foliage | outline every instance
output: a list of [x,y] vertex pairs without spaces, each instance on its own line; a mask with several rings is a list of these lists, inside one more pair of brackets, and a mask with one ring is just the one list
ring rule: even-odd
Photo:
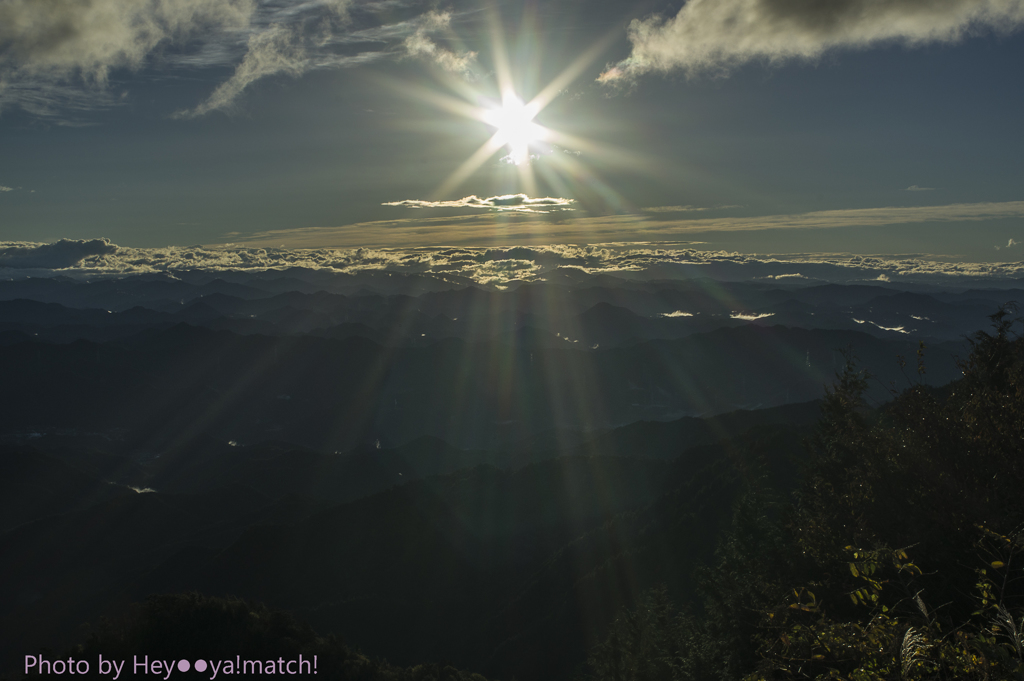
[[[766,507],[740,501],[732,528],[720,544],[717,563],[701,576],[704,607],[698,618],[660,613],[655,652],[663,659],[674,650],[669,676],[611,674],[594,660],[614,658],[628,648],[633,670],[644,669],[643,648],[629,648],[616,627],[592,660],[592,679],[614,679],[1024,679],[1024,530],[1024,504],[1019,503],[1024,474],[1024,339],[1015,333],[1009,305],[992,316],[994,332],[979,332],[970,339],[971,353],[960,365],[964,378],[942,390],[931,390],[914,381],[882,409],[869,410],[862,397],[870,379],[851,359],[824,400],[818,430],[808,443],[808,460],[802,483],[785,513],[772,516]],[[924,345],[918,353],[918,375],[926,371]]]
[[758,630],[761,609],[768,607],[782,594],[766,576],[780,570],[782,562],[787,562],[778,528],[771,518],[776,504],[773,494],[763,486],[761,479],[755,478],[740,496],[734,510],[731,526],[715,550],[715,567],[698,569],[696,576],[700,598],[700,612],[696,614],[675,608],[664,586],[645,593],[636,608],[624,610],[611,626],[607,638],[593,649],[587,667],[587,677],[596,680],[634,681],[673,681],[685,679],[734,679],[755,661],[755,650],[747,644]]
[[682,644],[691,628],[692,620],[681,613],[677,613],[663,586],[646,593],[635,609],[624,610],[612,626],[607,639],[593,649],[589,663],[592,673],[599,678],[612,679],[616,681],[670,681],[676,677],[675,672],[682,650]]
[[849,572],[858,582],[847,596],[861,611],[853,618],[835,618],[819,603],[794,590],[792,602],[767,611],[759,639],[759,671],[746,677],[748,681],[767,679],[862,679],[1024,679],[1024,641],[1020,608],[1009,608],[1011,565],[1024,549],[1024,532],[1008,537],[979,526],[975,555],[999,556],[985,567],[977,567],[973,593],[966,598],[978,607],[968,619],[953,623],[937,608],[930,608],[925,602],[927,575],[911,560],[906,550],[879,549],[867,551],[849,547]]

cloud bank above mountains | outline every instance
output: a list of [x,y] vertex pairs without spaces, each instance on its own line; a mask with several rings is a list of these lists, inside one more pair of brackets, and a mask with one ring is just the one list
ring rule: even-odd
[[835,48],[862,49],[889,42],[913,46],[931,43],[951,43],[980,32],[1008,33],[1024,27],[1024,3],[1020,0],[689,0],[673,18],[655,16],[631,21],[628,31],[633,46],[631,56],[606,70],[598,80],[608,83],[629,81],[649,72],[681,70],[690,75],[705,73],[721,75],[749,61],[780,62],[793,59],[814,59]]
[[514,280],[533,281],[561,276],[606,274],[627,279],[670,279],[709,277],[725,281],[773,280],[780,282],[891,282],[967,286],[1020,286],[1024,273],[1024,263],[970,263],[941,261],[927,256],[855,256],[847,254],[798,254],[786,256],[763,256],[700,250],[687,244],[608,243],[585,246],[557,245],[501,248],[315,249],[290,249],[200,246],[143,249],[117,246],[104,239],[64,240],[50,244],[0,243],[0,279],[59,276],[89,278],[197,271],[220,272],[259,272],[297,268],[347,273],[370,271],[461,277],[485,285],[505,285]]
[[81,240],[70,240],[65,239],[52,243],[42,244],[0,243],[0,268],[21,270],[34,268],[56,270],[76,267],[85,259],[116,254],[119,248],[105,239]]

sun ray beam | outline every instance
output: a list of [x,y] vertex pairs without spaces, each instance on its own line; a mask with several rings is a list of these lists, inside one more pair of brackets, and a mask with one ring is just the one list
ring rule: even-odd
[[499,135],[495,133],[448,177],[444,181],[433,194],[435,198],[440,198],[448,195],[457,188],[471,175],[499,150],[504,146]]
[[554,100],[556,96],[566,88],[584,72],[617,37],[617,32],[609,32],[599,41],[578,57],[535,96],[528,105],[539,113]]

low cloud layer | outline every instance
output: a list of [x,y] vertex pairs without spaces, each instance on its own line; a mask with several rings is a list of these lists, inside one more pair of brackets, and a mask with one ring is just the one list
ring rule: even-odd
[[103,238],[89,241],[64,241],[51,244],[0,243],[0,279],[61,275],[86,278],[184,272],[258,272],[296,268],[351,273],[370,270],[449,277],[455,275],[481,284],[502,286],[516,280],[536,281],[578,273],[603,274],[638,280],[708,277],[725,281],[750,281],[755,280],[851,283],[856,282],[910,282],[957,286],[990,285],[1014,286],[1024,274],[1024,263],[973,263],[940,261],[921,256],[857,256],[846,254],[805,254],[782,256],[763,256],[697,249],[681,244],[610,243],[585,246],[563,245],[518,246],[507,248],[461,247],[435,248],[332,248],[296,249],[228,246],[202,246],[143,249],[116,246]]
[[631,22],[628,31],[633,46],[631,56],[605,71],[598,80],[606,83],[627,82],[648,72],[681,70],[692,76],[701,73],[721,74],[752,60],[780,62],[792,59],[814,59],[835,48],[865,48],[884,43],[899,43],[912,46],[934,43],[951,43],[981,31],[1011,32],[1024,26],[1024,0],[690,0],[668,21],[658,16]]
[[0,268],[24,269],[35,268],[56,270],[77,266],[85,259],[94,256],[115,254],[119,248],[105,239],[81,240],[71,240],[63,239],[54,243],[46,244],[0,244]]
[[467,208],[486,209],[507,212],[544,213],[560,210],[571,210],[571,205],[576,202],[572,199],[551,197],[531,198],[524,194],[512,194],[482,198],[472,195],[458,200],[444,201],[407,200],[383,203],[384,206],[415,208]]

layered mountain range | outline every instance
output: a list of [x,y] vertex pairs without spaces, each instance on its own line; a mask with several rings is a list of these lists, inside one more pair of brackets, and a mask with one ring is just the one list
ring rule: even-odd
[[0,555],[0,670],[40,647],[60,649],[83,639],[81,626],[155,593],[187,591],[257,600],[291,612],[323,633],[336,632],[366,653],[402,663],[445,661],[498,678],[557,679],[571,676],[615,616],[644,590],[662,583],[681,598],[694,592],[693,569],[711,557],[740,485],[763,477],[780,490],[793,486],[826,387],[851,363],[869,370],[869,404],[881,410],[892,393],[911,385],[935,391],[959,377],[966,335],[982,328],[998,305],[1021,296],[1018,290],[895,289],[885,285],[791,285],[685,280],[628,280],[561,269],[543,281],[484,286],[457,277],[295,270],[263,273],[196,272],[87,280],[53,278],[0,281]]

